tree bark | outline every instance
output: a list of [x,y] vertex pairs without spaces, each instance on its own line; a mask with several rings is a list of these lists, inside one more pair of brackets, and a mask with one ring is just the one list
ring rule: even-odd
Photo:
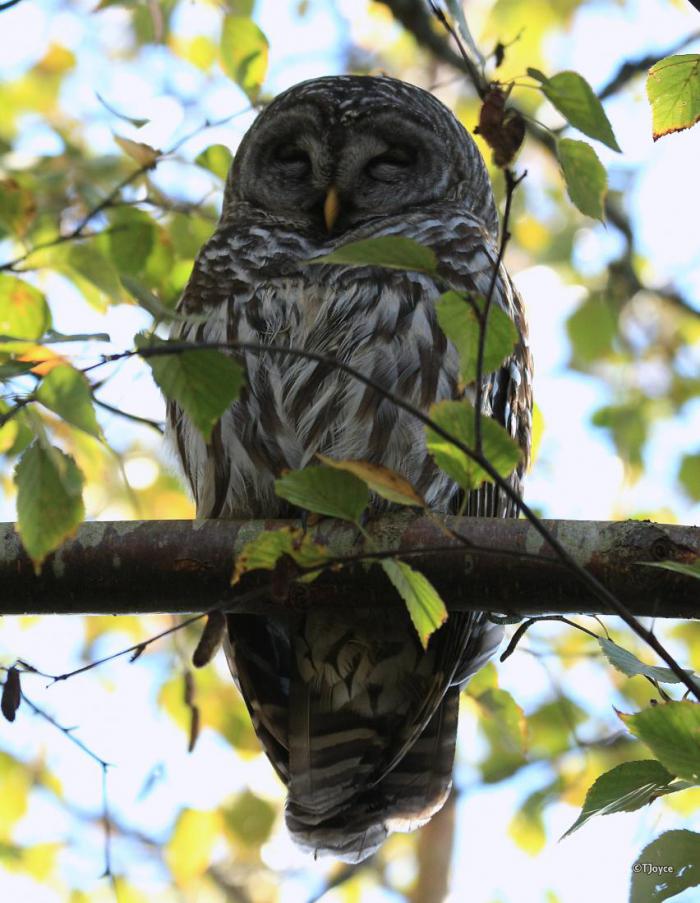
[[[229,599],[234,610],[237,594],[270,582],[269,570],[247,574],[235,588],[230,586],[234,556],[261,531],[298,524],[291,521],[211,521],[92,522],[82,525],[76,535],[46,560],[37,576],[11,523],[0,525],[0,614],[203,612]],[[600,601],[594,601],[573,572],[561,565],[531,526],[523,520],[445,517],[442,521],[463,538],[462,543],[447,535],[435,520],[404,512],[375,519],[367,527],[378,549],[395,552],[425,574],[441,594],[450,610],[487,610],[517,616],[551,613],[610,613]],[[700,528],[633,521],[619,522],[549,521],[543,522],[580,564],[594,574],[637,616],[700,618],[700,586],[694,578],[644,565],[666,559],[692,565],[700,555]],[[359,563],[326,573],[307,585],[291,584],[289,597],[248,602],[254,611],[266,612],[274,606],[367,605],[403,604],[380,568]],[[310,531],[339,555],[358,555],[357,530],[350,524],[324,519]]]

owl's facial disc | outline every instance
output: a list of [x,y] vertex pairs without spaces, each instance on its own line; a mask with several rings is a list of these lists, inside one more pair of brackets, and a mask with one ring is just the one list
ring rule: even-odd
[[236,192],[245,201],[280,218],[287,218],[298,227],[305,225],[310,232],[340,234],[374,217],[395,214],[443,197],[450,180],[449,152],[433,132],[420,121],[387,110],[348,121],[323,119],[319,111],[310,106],[281,113],[259,128],[243,146],[236,176]]

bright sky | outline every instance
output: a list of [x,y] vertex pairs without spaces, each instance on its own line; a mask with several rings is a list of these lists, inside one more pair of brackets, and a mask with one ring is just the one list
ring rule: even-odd
[[[540,455],[527,487],[527,500],[549,517],[601,519],[671,506],[682,523],[700,523],[700,505],[691,506],[672,485],[679,453],[696,448],[700,429],[700,402],[688,407],[683,419],[655,430],[647,454],[647,476],[632,488],[622,485],[622,467],[609,441],[589,426],[590,414],[606,397],[596,381],[567,371],[568,346],[563,322],[583,297],[579,286],[563,284],[551,268],[539,266],[514,274],[528,306],[536,368],[536,397],[546,424]],[[168,656],[155,651],[130,666],[121,661],[101,669],[99,682],[93,675],[45,690],[39,678],[31,696],[51,709],[62,723],[80,725],[80,738],[117,766],[110,775],[110,795],[119,817],[154,835],[165,834],[180,805],[209,808],[242,787],[242,774],[258,794],[276,796],[276,780],[263,757],[244,767],[232,750],[205,731],[193,756],[186,755],[182,734],[158,708],[149,689],[159,668],[173,666]],[[137,63],[120,62],[118,79],[104,60],[103,48],[119,46],[124,20],[119,7],[88,17],[92,4],[23,1],[0,18],[0,54],[5,72],[18,71],[41,56],[52,39],[78,53],[79,71],[66,84],[65,101],[89,127],[88,136],[95,151],[114,151],[111,121],[95,97],[96,90],[117,108],[153,121],[134,138],[167,147],[179,129],[191,128],[205,116],[220,117],[248,106],[240,90],[222,78],[213,90],[202,92],[201,76],[186,63],[173,68],[170,57],[154,47]],[[461,797],[453,900],[540,902],[547,887],[557,890],[562,902],[625,899],[630,863],[644,844],[672,822],[662,809],[602,819],[533,860],[517,849],[504,833],[516,805],[547,779],[531,768],[520,780]],[[643,251],[653,262],[653,280],[673,280],[700,308],[700,250],[697,239],[700,181],[696,177],[700,129],[652,144],[646,100],[640,87],[607,106],[624,155],[599,154],[612,168],[611,183],[622,185],[627,168],[641,166],[641,176],[627,190]],[[569,33],[549,44],[550,70],[577,68],[596,86],[603,84],[623,59],[666,48],[700,25],[692,6],[661,0],[639,0],[618,5],[589,3],[576,14]],[[355,39],[371,27],[356,0],[312,1],[307,18],[298,23],[291,4],[259,0],[257,19],[271,43],[271,67],[266,87],[276,92],[301,79],[339,71],[339,48],[350,28]],[[51,729],[25,717],[2,734],[1,746],[25,757],[44,749],[49,766],[61,777],[72,805],[95,812],[100,796],[100,770]],[[78,621],[46,619],[29,628],[5,618],[0,635],[1,660],[25,656],[50,672],[70,669],[83,635]],[[98,829],[87,835],[40,795],[22,825],[22,838],[74,840],[62,858],[68,875],[87,889],[95,888],[101,864],[101,836]],[[57,311],[56,328],[65,332],[108,331],[116,349],[124,349],[149,318],[134,308],[120,307],[104,318],[83,304],[64,281],[44,284]],[[328,867],[300,855],[280,828],[264,852],[273,866],[293,872],[282,884],[283,903],[298,903]],[[105,398],[143,416],[162,417],[162,402],[144,369],[135,364],[125,367]],[[518,654],[500,668],[501,682],[528,711],[550,693],[549,679],[537,662]],[[600,699],[600,716],[611,725],[614,694],[597,670],[583,664],[566,681],[587,704]],[[576,254],[591,267],[617,248],[613,232],[582,218]],[[118,865],[145,882],[153,900],[167,889],[165,872],[142,864],[137,848],[117,845]],[[172,162],[158,168],[158,183],[197,198],[210,189],[210,180]],[[56,903],[62,897],[0,870],[2,898],[19,903]],[[205,4],[182,4],[176,26],[180,34],[217,30],[218,14]],[[235,146],[252,117],[245,115],[226,127],[203,134],[183,148],[188,159],[215,141]],[[55,137],[38,125],[27,130],[19,149],[25,155],[58,152]],[[476,776],[465,760],[478,741],[470,719],[464,719],[457,786],[468,787]],[[574,808],[561,803],[547,811],[549,837],[558,837],[576,817]],[[117,446],[135,436],[151,448],[151,434],[105,420],[109,437]],[[162,762],[165,777],[144,800],[138,798],[150,771]],[[125,636],[113,635],[94,652],[101,655],[129,644]],[[0,500],[0,517],[13,519],[11,500]],[[362,899],[373,903],[394,898],[367,890]],[[102,517],[118,519],[124,513],[109,508]],[[174,93],[192,102],[185,111]]]

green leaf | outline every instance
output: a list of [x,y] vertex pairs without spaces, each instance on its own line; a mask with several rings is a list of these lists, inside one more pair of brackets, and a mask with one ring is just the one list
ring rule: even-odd
[[23,454],[15,470],[15,481],[17,488],[17,523],[20,536],[27,552],[32,559],[36,570],[40,570],[43,559],[75,531],[84,518],[84,508],[82,499],[83,475],[72,458],[57,448],[44,446],[36,440]]
[[[477,363],[480,327],[480,318],[474,308],[475,305],[482,316],[485,305],[485,298],[473,297],[469,300],[456,291],[448,291],[440,296],[436,305],[438,321],[442,330],[457,348],[460,359],[460,374],[467,384],[474,382],[477,376]],[[482,375],[488,374],[498,369],[513,352],[513,348],[518,339],[518,333],[515,324],[500,306],[494,302],[490,306],[485,339]]]
[[15,236],[24,236],[37,213],[36,199],[32,192],[19,183],[13,178],[0,179],[0,226]]
[[197,156],[194,162],[201,167],[206,169],[225,181],[232,162],[233,157],[228,147],[220,144],[216,144],[208,147]]
[[562,839],[574,832],[594,816],[622,812],[634,811],[650,803],[659,796],[687,786],[669,787],[675,777],[658,761],[652,759],[639,761],[624,762],[599,777],[588,790],[581,813],[569,829],[562,835]]
[[683,456],[679,470],[678,479],[687,495],[695,502],[700,502],[700,453],[688,454]]
[[32,370],[35,365],[34,361],[20,361],[6,355],[0,353],[0,381],[7,381],[13,378],[24,374]]
[[[463,488],[467,490],[475,489],[485,481],[492,482],[492,477],[463,452],[430,428],[426,426],[426,437],[427,447],[439,466]],[[487,416],[481,417],[483,455],[502,477],[508,477],[521,459],[521,449],[500,424]],[[473,406],[466,401],[445,401],[432,405],[429,418],[469,448],[475,449],[475,412]]]
[[27,424],[24,410],[20,410],[10,419],[2,424],[2,419],[12,408],[0,397],[0,454],[11,456],[19,454],[30,444],[34,437],[33,432]]
[[541,89],[545,95],[570,124],[591,138],[599,140],[615,151],[620,152],[620,148],[616,140],[610,123],[601,103],[586,80],[578,73],[571,71],[564,71],[543,82]]
[[[681,894],[686,889],[700,885],[700,834],[685,830],[672,830],[661,835],[645,847],[633,865],[629,903],[658,903]],[[685,894],[684,899],[691,900]]]
[[184,351],[148,355],[148,349],[163,349],[181,344],[162,340],[154,336],[147,338],[141,334],[135,339],[138,352],[147,352],[142,355],[151,369],[156,382],[168,399],[176,401],[208,442],[213,429],[225,411],[237,397],[244,381],[243,370],[237,362],[222,352],[212,349]]
[[37,399],[48,408],[56,413],[67,422],[98,438],[102,435],[95,413],[90,386],[84,375],[69,364],[64,363],[53,367],[43,379],[37,391]]
[[515,701],[508,691],[494,687],[486,690],[475,697],[474,702],[479,712],[479,724],[489,744],[489,755],[478,764],[485,783],[493,783],[505,779],[527,763],[525,755],[527,747],[527,724],[523,710]]
[[140,281],[128,275],[121,275],[121,281],[124,286],[140,305],[152,315],[156,321],[166,322],[185,322],[189,323],[206,322],[209,318],[209,314],[195,315],[189,314],[185,315],[165,305]]
[[111,259],[119,273],[138,274],[144,267],[155,245],[157,232],[157,226],[150,217],[141,211],[128,208],[118,208],[110,217],[110,230],[108,234],[108,242]]
[[85,342],[89,341],[110,342],[111,340],[109,334],[103,333],[91,333],[63,334],[52,329],[48,329],[41,338],[41,344],[45,345],[72,342]]
[[560,778],[545,787],[530,794],[516,813],[509,826],[508,833],[521,849],[533,856],[541,852],[546,843],[546,834],[543,816],[543,809],[546,804],[560,795],[562,788],[562,782]]
[[642,451],[647,438],[651,418],[643,404],[635,400],[624,404],[605,406],[595,411],[590,422],[595,426],[604,428],[610,431],[617,450],[621,457],[633,467],[642,468]]
[[398,236],[383,236],[349,243],[326,255],[307,260],[306,264],[342,264],[354,266],[376,266],[401,270],[421,272],[432,275],[437,271],[437,258],[432,250],[411,239]]
[[425,501],[404,477],[384,466],[361,460],[336,460],[321,454],[317,453],[316,457],[326,466],[347,471],[361,479],[368,487],[373,492],[393,503],[417,507],[425,507]]
[[116,268],[113,264],[93,243],[87,244],[72,244],[67,256],[67,261],[70,267],[79,275],[86,279],[112,301],[118,302],[123,299],[123,293]]
[[635,714],[618,713],[628,730],[645,743],[652,751],[656,757],[672,774],[695,783],[700,782],[700,705],[687,700],[661,703]]
[[244,791],[238,795],[232,805],[223,808],[222,813],[225,828],[240,842],[257,850],[268,838],[276,818],[277,812],[274,806],[264,799],[249,791]]
[[257,99],[266,74],[268,63],[268,41],[262,31],[250,18],[242,16],[226,16],[223,23],[220,46],[222,69],[246,94],[253,103]]
[[312,466],[301,470],[291,471],[275,481],[275,491],[278,496],[301,508],[328,516],[357,523],[369,502],[369,490],[362,480],[350,473],[324,466]]
[[692,565],[674,561],[664,561],[662,562],[640,562],[646,566],[655,567],[674,572],[696,579],[700,579],[700,564],[694,564]]
[[570,749],[572,731],[587,720],[587,713],[566,696],[560,695],[553,700],[543,704],[528,716],[527,720],[530,754],[534,757],[549,761]]
[[441,598],[433,586],[423,574],[413,569],[404,562],[393,559],[385,559],[380,562],[385,573],[401,596],[405,603],[410,617],[423,647],[427,648],[429,637],[447,620],[447,611]]
[[539,82],[543,83],[547,82],[547,78],[542,71],[536,68],[532,67],[528,67],[526,70],[527,75]]
[[235,566],[231,582],[234,586],[245,572],[257,570],[273,570],[279,558],[284,555],[289,555],[302,569],[319,567],[333,557],[327,546],[315,542],[310,534],[301,528],[286,527],[279,530],[263,531],[254,539],[246,543],[235,559]]
[[585,366],[605,358],[612,353],[614,340],[617,335],[618,316],[616,311],[606,296],[598,293],[591,293],[567,320],[566,326],[572,349],[574,362]]
[[[646,665],[638,659],[633,654],[619,646],[611,640],[599,636],[598,641],[604,654],[612,665],[627,676],[644,675],[662,683],[681,683],[680,679],[670,668]],[[693,671],[684,669],[689,676],[695,676]]]
[[653,135],[654,140],[668,134],[690,128],[700,120],[700,54],[681,54],[664,58],[653,66],[649,71],[646,85],[647,93],[652,109]]
[[33,286],[13,276],[0,274],[0,336],[19,339],[37,340],[51,324],[51,315],[44,295]]
[[570,199],[581,212],[591,217],[602,221],[604,217],[604,203],[607,192],[607,175],[593,148],[585,142],[568,139],[560,139],[557,143],[557,153]]
[[225,6],[232,14],[236,15],[250,17],[253,12],[256,0],[225,0]]

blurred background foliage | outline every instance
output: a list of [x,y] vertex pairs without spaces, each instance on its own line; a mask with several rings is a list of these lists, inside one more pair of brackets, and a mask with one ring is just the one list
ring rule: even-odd
[[[603,664],[596,643],[582,633],[547,624],[531,632],[503,667],[487,666],[464,692],[453,804],[423,833],[393,836],[375,857],[359,867],[312,861],[292,848],[283,830],[281,787],[260,752],[244,707],[220,660],[192,677],[188,662],[198,631],[191,627],[154,646],[130,666],[124,658],[44,691],[45,678],[24,679],[23,689],[64,731],[22,708],[15,724],[0,728],[0,887],[12,901],[196,901],[432,901],[443,889],[452,860],[451,899],[556,903],[591,898],[585,887],[604,886],[605,899],[623,899],[633,858],[661,825],[677,827],[696,819],[700,790],[656,801],[653,815],[616,815],[599,820],[557,847],[556,839],[572,824],[593,779],[616,764],[650,755],[623,728],[611,706],[630,712],[659,694],[643,677],[628,678]],[[22,278],[47,298],[54,330],[67,335],[107,333],[111,339],[45,343],[26,352],[48,370],[67,358],[78,368],[133,345],[133,335],[174,306],[199,248],[214,229],[231,152],[260,105],[300,78],[336,72],[384,72],[433,89],[473,132],[480,106],[454,45],[420,0],[209,0],[103,0],[99,3],[24,0],[0,13],[0,279]],[[657,0],[645,14],[633,0],[553,0],[547,4],[478,0],[467,5],[470,28],[494,78],[517,83],[512,95],[520,110],[556,132],[564,126],[524,75],[527,69],[580,69],[605,101],[625,155],[598,150],[609,176],[605,225],[586,218],[571,204],[544,132],[534,127],[514,167],[529,175],[514,199],[508,262],[530,304],[538,372],[540,453],[531,478],[531,501],[545,516],[638,517],[694,522],[700,512],[700,264],[697,236],[697,171],[681,164],[697,157],[700,140],[694,132],[662,139],[683,149],[658,163],[642,81],[650,64],[684,44],[697,52],[699,17],[688,3]],[[13,520],[13,468],[38,428],[74,457],[85,476],[84,504],[88,518],[190,518],[194,510],[161,437],[162,404],[144,365],[132,361],[94,371],[93,396],[104,439],[87,434],[35,403],[0,426],[2,512]],[[4,618],[0,630],[0,661],[7,667],[18,657],[56,674],[143,640],[173,623],[168,616],[71,619]],[[683,664],[700,669],[700,627],[686,623],[664,628],[664,637]],[[101,758],[119,766],[107,770],[112,879],[99,879],[105,852]],[[11,373],[0,410],[8,412],[27,391],[26,375]],[[163,308],[147,310],[121,279],[141,285]],[[644,658],[646,653],[610,619],[612,637]],[[201,730],[191,755],[193,710]],[[492,170],[496,193],[503,200],[503,176]],[[99,761],[70,742],[78,737]]]

